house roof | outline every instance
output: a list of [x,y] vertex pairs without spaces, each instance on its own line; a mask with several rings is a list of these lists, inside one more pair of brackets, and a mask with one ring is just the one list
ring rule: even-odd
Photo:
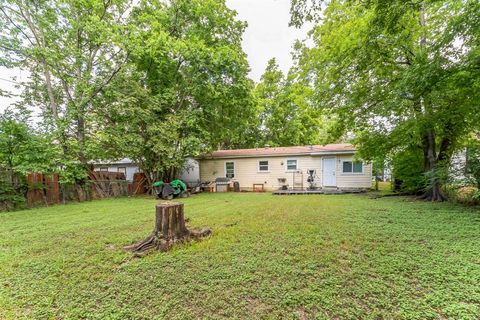
[[94,165],[107,165],[126,164],[134,164],[133,160],[132,160],[128,158],[121,158],[123,159],[105,160],[98,160],[92,161],[90,162]]
[[248,149],[218,150],[204,155],[198,158],[238,158],[251,157],[274,156],[283,156],[304,155],[327,154],[354,153],[356,149],[352,144],[328,144],[326,145],[313,145],[303,146],[281,147],[269,147]]

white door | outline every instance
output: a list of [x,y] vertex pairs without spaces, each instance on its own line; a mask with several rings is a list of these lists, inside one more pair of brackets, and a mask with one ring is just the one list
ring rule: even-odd
[[336,185],[336,158],[323,158],[323,168],[322,172],[323,182],[323,186],[330,187],[335,187]]

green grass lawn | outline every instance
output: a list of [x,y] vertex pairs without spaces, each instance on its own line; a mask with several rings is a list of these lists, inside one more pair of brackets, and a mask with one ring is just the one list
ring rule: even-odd
[[178,246],[168,253],[155,253],[143,258],[134,258],[122,250],[122,246],[144,238],[153,229],[155,200],[140,198],[113,199],[0,214],[0,319],[186,319],[193,318],[382,319],[480,319],[480,211],[449,204],[432,204],[399,197],[372,199],[365,195],[319,196],[273,196],[269,194],[224,194],[201,194],[182,200],[191,226],[210,226],[214,231],[214,236],[201,242]]

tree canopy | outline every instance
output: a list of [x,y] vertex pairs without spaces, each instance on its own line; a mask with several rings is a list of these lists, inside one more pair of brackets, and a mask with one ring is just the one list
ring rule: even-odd
[[[128,156],[140,163],[144,170],[157,176],[178,170],[185,158],[218,147],[246,146],[253,140],[251,132],[254,128],[254,106],[252,96],[253,82],[246,76],[250,69],[240,43],[246,23],[237,20],[235,12],[227,8],[223,0],[195,1],[176,0],[166,1],[142,1],[132,4],[128,1],[72,0],[31,2],[20,0],[7,0],[0,10],[0,24],[3,28],[0,39],[2,65],[20,68],[29,72],[31,80],[23,83],[22,105],[42,109],[40,126],[54,134],[53,142],[63,149],[62,166],[76,172],[79,167],[88,168],[88,163],[95,160]],[[73,175],[74,180],[82,181],[85,174]]]
[[327,141],[327,121],[320,108],[315,108],[312,104],[313,89],[306,82],[299,79],[296,71],[293,67],[288,74],[284,75],[280,69],[274,58],[269,61],[265,71],[261,78],[260,82],[256,85],[254,92],[257,108],[258,133],[257,146],[269,145],[272,146],[286,146],[316,144]]
[[137,27],[130,35],[129,45],[130,61],[99,107],[99,113],[105,121],[99,128],[99,135],[115,149],[138,162],[151,179],[172,179],[185,162],[185,158],[219,147],[231,147],[247,145],[252,136],[249,132],[253,125],[254,108],[251,92],[254,84],[248,78],[248,64],[241,46],[241,38],[246,24],[235,19],[235,13],[226,7],[223,1],[195,1],[176,0],[172,1],[143,1],[132,12],[132,23]]
[[[50,0],[33,2],[21,0],[5,0],[0,8],[0,26],[2,30],[0,34],[0,61],[2,65],[19,68],[29,73],[29,81],[23,82],[22,105],[41,110],[41,126],[55,135],[54,141],[63,149],[63,165],[74,168],[72,172],[81,172],[76,167],[84,167],[93,156],[88,151],[95,142],[90,133],[98,121],[92,113],[94,104],[102,95],[127,61],[128,53],[125,49],[125,37],[127,30],[129,2],[125,0],[102,1],[96,0],[68,0],[56,1]],[[76,180],[85,178],[84,173],[72,178]]]
[[[30,80],[23,82],[20,106],[40,109],[38,128],[32,130],[23,119],[2,119],[3,150],[15,150],[15,157],[3,152],[0,156],[3,162],[13,166],[21,159],[50,153],[55,164],[70,181],[83,182],[92,161],[128,157],[136,161],[151,180],[174,177],[187,158],[218,148],[301,145],[351,140],[359,147],[361,157],[381,163],[388,161],[394,164],[396,177],[412,192],[423,192],[426,199],[443,200],[443,172],[455,152],[464,146],[472,132],[480,130],[480,3],[473,0],[372,1],[349,0],[291,0],[291,25],[298,26],[308,21],[314,25],[309,35],[313,43],[295,42],[293,49],[294,66],[284,75],[274,59],[270,60],[260,82],[256,84],[248,78],[249,67],[241,42],[246,25],[222,0],[144,0],[131,2],[126,0],[47,0],[41,1],[5,0],[0,7],[0,66],[19,68],[28,72]],[[32,151],[30,156],[22,153],[24,143]],[[45,146],[41,153],[36,146]]]
[[[318,105],[336,114],[338,120],[333,138],[352,131],[363,157],[370,159],[383,155],[394,159],[401,154],[407,152],[421,158],[424,183],[417,184],[418,189],[424,189],[426,199],[444,200],[440,189],[442,168],[447,165],[451,157],[462,141],[479,123],[479,53],[480,35],[479,31],[480,7],[478,1],[395,1],[386,3],[380,0],[367,2],[346,0],[348,1],[332,1],[325,5],[321,20],[312,30],[313,48],[304,48],[301,63],[303,76],[309,80],[316,94],[314,99]],[[292,5],[294,23],[314,17],[310,12],[316,9],[304,1],[298,0]]]

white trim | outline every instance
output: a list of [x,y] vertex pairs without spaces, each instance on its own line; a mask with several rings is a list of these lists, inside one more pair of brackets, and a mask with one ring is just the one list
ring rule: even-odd
[[222,176],[227,177],[227,171],[226,164],[229,163],[233,163],[234,167],[233,174],[234,175],[233,178],[236,178],[237,174],[236,173],[236,162],[232,160],[228,160],[230,161],[224,161],[224,175]]
[[[270,173],[270,164],[269,160],[265,159],[258,159],[257,162],[257,173]],[[266,170],[260,170],[260,162],[262,161],[266,161],[267,162],[267,166],[269,168],[265,171]]]
[[[352,159],[348,160],[341,160],[341,169],[340,171],[341,175],[347,176],[352,175],[364,175],[365,173],[364,166],[365,168],[365,162],[361,160],[355,160]],[[352,164],[352,172],[344,172],[343,170],[343,166],[344,162],[351,162]],[[362,166],[362,171],[360,172],[353,172],[353,163],[356,162],[361,162]]]
[[[337,157],[335,156],[331,157],[327,156],[328,157],[321,157],[321,174],[322,174],[321,178],[322,182],[321,181],[322,187],[336,187],[338,186],[337,179]],[[324,161],[326,159],[333,159],[334,167],[334,175],[333,175],[335,180],[334,185],[325,185],[325,180]]]
[[[285,159],[285,163],[284,166],[285,172],[295,172],[299,170],[300,170],[299,159],[297,158],[289,158]],[[296,162],[296,168],[294,169],[288,169],[288,161],[291,160],[295,160]]]

